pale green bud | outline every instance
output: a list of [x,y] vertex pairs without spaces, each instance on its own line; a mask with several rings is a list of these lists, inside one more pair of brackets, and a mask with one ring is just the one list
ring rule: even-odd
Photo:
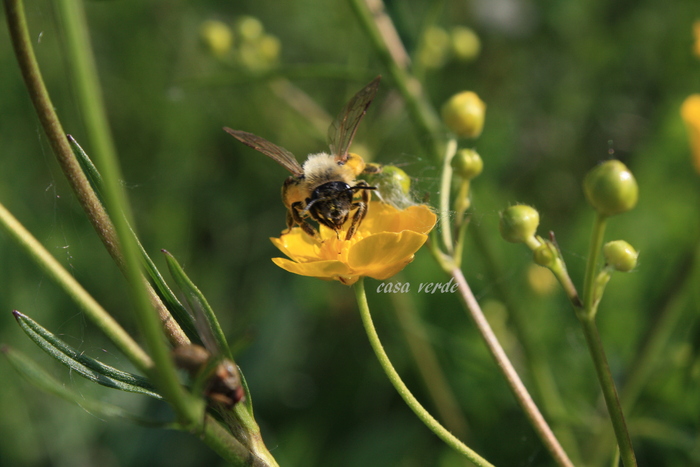
[[472,29],[461,26],[456,26],[451,33],[451,38],[453,54],[458,60],[467,62],[476,59],[480,53],[481,45],[479,37]]
[[621,240],[617,240],[606,243],[603,248],[603,253],[607,264],[613,267],[617,271],[624,272],[628,272],[632,270],[636,267],[638,257],[638,253],[628,242]]
[[203,21],[200,27],[200,38],[207,49],[216,56],[221,57],[231,50],[233,43],[233,34],[230,28],[223,22],[214,20]]
[[600,215],[611,216],[629,211],[636,205],[638,198],[638,185],[633,175],[623,163],[617,160],[608,160],[593,168],[586,176],[584,182],[584,192],[589,202]]
[[466,180],[471,180],[480,174],[483,169],[483,161],[477,152],[472,149],[460,149],[455,155],[451,162],[451,165],[456,175]]
[[483,130],[486,106],[476,93],[469,91],[465,91],[452,96],[443,106],[441,112],[444,123],[448,128],[458,136],[468,138],[474,138],[479,136]]
[[515,205],[508,208],[501,212],[499,227],[502,237],[507,241],[513,243],[526,243],[530,244],[537,230],[539,223],[539,215],[538,211],[531,207],[526,205]]

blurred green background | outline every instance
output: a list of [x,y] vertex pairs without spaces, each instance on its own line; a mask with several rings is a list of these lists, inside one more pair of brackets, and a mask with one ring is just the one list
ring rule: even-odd
[[[456,466],[465,464],[418,421],[387,382],[367,342],[350,287],[287,274],[269,260],[280,255],[268,240],[284,228],[284,209],[278,195],[286,170],[223,133],[223,126],[254,132],[302,156],[326,149],[324,124],[312,107],[290,105],[289,84],[333,117],[356,91],[378,74],[385,75],[378,95],[358,133],[355,148],[376,162],[398,164],[412,177],[416,197],[436,200],[440,163],[426,153],[390,79],[346,2],[296,1],[111,1],[86,1],[86,9],[109,116],[142,243],[162,268],[161,248],[173,252],[216,310],[248,381],[265,442],[282,466]],[[670,341],[660,349],[637,402],[626,414],[641,466],[700,466],[700,338],[698,285],[682,288],[700,235],[698,219],[700,175],[692,170],[687,136],[678,113],[687,94],[700,91],[700,60],[692,55],[692,23],[700,17],[700,2],[486,0],[429,2],[387,1],[387,8],[436,109],[456,91],[475,90],[488,105],[484,135],[463,145],[479,150],[486,170],[473,184],[473,216],[464,259],[464,272],[525,382],[553,425],[569,427],[579,448],[563,441],[574,457],[581,450],[587,460],[600,425],[602,399],[582,335],[568,302],[558,288],[545,295],[535,293],[528,279],[531,260],[526,248],[499,239],[498,210],[520,201],[541,211],[541,234],[554,230],[574,280],[580,285],[593,215],[580,189],[584,174],[597,163],[614,155],[630,167],[641,186],[637,209],[610,221],[606,239],[626,239],[642,253],[635,272],[612,277],[597,318],[613,373],[622,387],[668,302],[680,309]],[[369,301],[381,336],[400,374],[433,414],[437,410],[407,343],[415,340],[433,349],[466,424],[458,435],[495,465],[546,466],[553,463],[519,408],[456,296],[416,294],[419,283],[448,281],[424,249],[396,280],[410,282],[414,292],[405,295],[377,294],[378,281],[368,280]],[[4,19],[0,25],[0,200],[129,331],[136,332],[124,280],[102,247],[61,175],[20,78]],[[16,466],[174,466],[219,465],[224,463],[194,436],[102,419],[29,385],[0,358],[0,464]],[[131,365],[82,315],[65,295],[0,232],[0,342],[25,351],[74,391],[153,416],[168,417],[165,405],[92,385],[69,373],[34,346],[17,327],[10,312],[18,308],[90,356],[128,370]],[[65,38],[52,1],[26,2],[27,17],[39,62],[64,128],[90,151],[67,64]],[[562,399],[543,394],[504,305],[503,289],[519,311],[539,369],[545,366]],[[455,26],[473,28],[482,43],[480,53],[469,61],[442,54]],[[219,57],[205,47],[200,34],[204,21],[221,21],[234,30],[233,49]],[[244,40],[241,18],[255,17],[270,37],[263,52]]]

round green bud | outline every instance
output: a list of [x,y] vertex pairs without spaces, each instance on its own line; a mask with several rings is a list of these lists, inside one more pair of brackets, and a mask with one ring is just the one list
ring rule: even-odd
[[202,23],[200,27],[200,38],[205,47],[213,54],[220,57],[226,54],[233,47],[233,34],[230,28],[223,22],[214,20],[209,20]]
[[542,242],[542,244],[533,251],[533,259],[536,264],[543,267],[549,267],[553,266],[558,254],[553,250],[553,246],[546,242]]
[[634,208],[638,200],[638,185],[631,171],[621,162],[617,160],[609,160],[598,165],[587,174],[584,181],[584,192],[589,202],[600,215],[610,216],[626,212]]
[[418,55],[418,59],[426,68],[439,68],[447,61],[450,44],[450,36],[445,30],[439,27],[431,26],[424,32],[423,43]]
[[265,62],[270,63],[275,63],[279,57],[281,46],[280,40],[275,36],[268,34],[264,34],[260,40],[258,45],[259,53],[261,57]]
[[376,184],[380,193],[390,193],[394,191],[398,191],[404,195],[410,193],[411,180],[405,171],[395,166],[388,165],[381,167],[381,172],[377,174],[373,180]]
[[451,162],[451,165],[455,174],[464,179],[469,180],[473,179],[481,173],[483,169],[483,161],[476,151],[472,149],[460,149],[455,155]]
[[524,243],[533,238],[539,224],[539,215],[538,211],[531,207],[526,205],[516,205],[508,208],[501,212],[499,227],[502,237],[507,241],[513,243]]
[[264,34],[264,27],[259,19],[251,16],[242,16],[236,22],[236,31],[242,40],[252,42],[257,40]]
[[481,46],[480,40],[477,34],[472,29],[462,26],[458,26],[452,29],[451,34],[452,50],[454,55],[458,60],[466,62],[471,61],[477,58],[480,52]]
[[486,105],[475,92],[465,91],[452,96],[443,106],[441,112],[443,121],[447,127],[459,137],[472,138],[478,137],[481,133],[483,129]]
[[607,264],[613,267],[617,271],[624,272],[628,272],[634,269],[637,263],[638,253],[628,242],[621,240],[617,240],[606,243],[603,248],[603,253]]

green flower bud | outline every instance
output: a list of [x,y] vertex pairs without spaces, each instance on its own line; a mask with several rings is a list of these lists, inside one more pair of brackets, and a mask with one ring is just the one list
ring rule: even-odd
[[[395,166],[388,165],[381,167],[380,171],[370,175],[369,180],[370,184],[377,187],[376,194],[382,202],[389,204],[399,209],[403,209],[416,204],[410,194],[411,180],[409,176],[401,169]],[[368,165],[373,165],[369,162]]]
[[531,244],[539,224],[539,215],[538,211],[531,207],[526,205],[516,205],[508,208],[501,212],[499,228],[502,236],[506,241],[513,243],[524,243]]
[[451,35],[452,49],[454,55],[458,60],[466,62],[471,61],[477,58],[480,52],[481,46],[480,40],[477,34],[472,29],[462,26],[458,26],[452,29]]
[[209,20],[202,23],[200,27],[200,37],[204,45],[210,52],[219,57],[223,56],[232,48],[233,42],[233,35],[231,30],[224,22],[213,20]]
[[418,58],[423,65],[428,68],[439,68],[447,61],[450,43],[450,38],[448,33],[440,27],[432,26],[425,31],[424,36],[423,43],[418,55]]
[[469,180],[473,179],[481,173],[483,169],[483,161],[476,151],[472,149],[460,149],[455,155],[451,162],[451,165],[455,174],[464,179]]
[[388,165],[382,167],[381,171],[374,179],[377,187],[380,192],[385,192],[398,190],[403,194],[408,194],[411,186],[411,181],[409,176],[401,169],[395,166]]
[[621,240],[617,240],[606,243],[603,248],[603,253],[607,264],[613,267],[617,271],[624,272],[628,272],[634,269],[637,263],[638,253],[628,242]]
[[587,174],[584,181],[584,192],[589,202],[600,215],[609,216],[622,213],[630,210],[636,205],[638,198],[638,185],[633,175],[623,163],[617,160],[609,160],[598,165]]
[[251,16],[242,16],[236,22],[236,31],[243,41],[255,42],[264,34],[264,28],[260,20]]
[[479,136],[483,129],[486,105],[478,96],[476,93],[469,91],[464,91],[453,96],[443,105],[441,113],[444,122],[447,127],[458,136],[468,138],[474,138]]
[[280,54],[281,44],[279,40],[276,36],[265,34],[260,40],[258,45],[260,57],[266,62],[271,64],[276,62]]

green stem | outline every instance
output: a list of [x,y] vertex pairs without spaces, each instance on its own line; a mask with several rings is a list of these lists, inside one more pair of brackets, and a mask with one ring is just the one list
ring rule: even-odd
[[439,120],[432,109],[425,100],[420,82],[413,77],[397,62],[377,24],[376,16],[370,9],[365,0],[349,0],[352,9],[379,57],[386,67],[396,86],[406,103],[409,115],[421,135],[420,142],[424,144],[426,151],[437,159],[442,150],[441,136],[439,130]]
[[602,247],[607,219],[607,216],[596,213],[589,249],[584,279],[583,308],[575,307],[576,314],[580,322],[594,365],[615,434],[623,463],[627,467],[633,467],[637,465],[636,459],[615,385],[600,338],[595,321],[595,317],[600,296],[597,289],[596,273],[598,260]]
[[147,373],[153,365],[151,359],[121,326],[112,317],[38,241],[4,206],[0,203],[0,225],[17,244],[74,300],[91,320],[129,359],[142,372]]
[[440,226],[443,242],[448,254],[454,253],[454,246],[452,236],[452,230],[450,220],[450,200],[452,176],[452,169],[451,162],[457,150],[457,139],[451,138],[448,142],[445,152],[441,177],[439,210],[440,218]]
[[583,299],[583,308],[586,313],[594,312],[594,303],[595,285],[596,271],[599,257],[603,243],[605,230],[607,222],[607,216],[596,213],[591,239],[584,278]]
[[494,333],[485,317],[460,268],[453,268],[450,272],[458,286],[461,298],[480,332],[488,348],[505,377],[519,404],[524,411],[541,440],[559,466],[573,467],[573,464],[555,436],[525,387]]
[[468,447],[448,431],[433,417],[426,410],[413,395],[395,370],[382,345],[373,323],[364,287],[364,278],[360,279],[354,286],[361,317],[370,342],[379,362],[393,386],[411,409],[426,426],[448,445],[465,456],[473,463],[478,466],[493,466]]
[[582,325],[582,327],[596,371],[616,437],[624,467],[633,467],[637,465],[635,456],[616,389],[595,322],[593,315],[589,318],[579,314],[579,319]]

